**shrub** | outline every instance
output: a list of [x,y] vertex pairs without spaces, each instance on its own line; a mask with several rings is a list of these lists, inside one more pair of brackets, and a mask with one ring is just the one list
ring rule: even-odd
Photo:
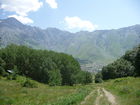
[[9,73],[5,72],[4,71],[3,77],[5,77],[9,76]]
[[95,83],[102,83],[104,81],[100,78],[96,78],[95,81]]
[[10,74],[6,76],[7,78],[7,80],[16,80],[17,76],[16,74]]
[[3,76],[5,72],[4,68],[0,66],[0,75],[2,75]]
[[128,87],[123,87],[120,91],[120,93],[125,94],[129,94],[130,92],[130,88]]
[[102,83],[103,82],[102,78],[102,74],[100,72],[96,74],[95,77],[95,83]]
[[104,80],[118,78],[130,76],[134,76],[135,73],[134,72],[135,67],[132,65],[132,63],[124,59],[121,58],[117,60],[111,64],[108,65],[103,67],[102,72],[103,78]]
[[17,76],[17,74],[12,74],[12,80],[16,80]]
[[113,82],[115,83],[122,82],[124,80],[118,80],[118,79]]
[[37,86],[37,84],[33,81],[29,80],[31,79],[25,79],[27,80],[23,83],[22,84],[23,87],[32,88],[36,88]]
[[9,74],[6,78],[8,79],[6,80],[12,80],[12,76],[10,75]]
[[17,75],[17,79],[16,80],[18,83],[22,84],[26,81],[26,77]]
[[140,98],[140,90],[137,90],[135,93],[137,98]]
[[6,63],[5,62],[1,57],[0,60],[0,75],[4,76],[5,74],[6,73],[4,68]]
[[0,105],[13,105],[14,101],[12,98],[3,96],[0,96]]

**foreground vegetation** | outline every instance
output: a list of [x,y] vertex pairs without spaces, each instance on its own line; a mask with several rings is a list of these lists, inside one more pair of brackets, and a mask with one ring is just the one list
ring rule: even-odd
[[86,105],[96,105],[96,103],[97,99],[99,102],[99,105],[108,105],[109,103],[107,99],[104,94],[99,100],[98,100],[98,98],[100,94],[98,94],[98,89],[100,88],[104,88],[108,91],[112,93],[115,97],[116,99],[116,103],[120,105],[140,105],[140,78],[129,77],[125,78],[120,78],[106,81],[100,84],[96,84],[84,85],[64,86],[50,86],[45,84],[39,83],[33,80],[29,79],[31,83],[37,84],[36,85],[36,87],[27,87],[22,85],[26,82],[27,78],[21,76],[17,76],[17,79],[15,80],[8,80],[7,78],[1,77],[0,80],[0,105],[81,105],[79,104]]
[[51,105],[66,105],[77,104],[81,101],[89,94],[92,89],[92,87],[90,86],[70,86],[56,86],[54,87],[39,83],[33,80],[28,79],[30,80],[30,81],[35,83],[36,85],[37,86],[33,88],[29,87],[25,87],[21,84],[25,83],[26,79],[26,78],[18,75],[16,80],[9,80],[6,78],[1,77],[0,82],[0,105]]
[[112,92],[116,97],[119,104],[120,105],[140,105],[140,78],[128,77],[124,78],[122,78],[106,81],[104,84],[103,82],[103,87]]

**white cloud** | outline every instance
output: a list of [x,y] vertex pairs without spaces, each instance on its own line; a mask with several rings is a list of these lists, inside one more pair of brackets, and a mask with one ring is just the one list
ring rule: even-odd
[[65,20],[65,25],[66,23],[67,28],[71,29],[84,30],[91,31],[95,30],[98,26],[93,24],[89,21],[80,19],[80,18],[76,16],[74,17],[70,17],[66,16],[64,20]]
[[23,23],[32,23],[33,21],[27,17],[29,12],[36,11],[44,4],[41,2],[38,1],[40,0],[0,0],[0,9],[4,9],[3,10],[13,13],[11,12],[15,12],[14,15],[8,17],[14,17]]
[[52,8],[56,9],[58,6],[57,2],[55,1],[57,0],[46,0],[46,1],[50,6]]
[[24,24],[30,23],[34,23],[32,22],[34,21],[29,18],[25,16],[12,15],[11,15],[7,17],[12,17],[16,18],[16,19]]
[[1,4],[0,8],[5,10],[8,11],[15,12],[19,15],[23,16],[27,16],[27,13],[31,11],[36,11],[42,6],[42,2],[40,2],[37,0],[1,0],[0,3]]

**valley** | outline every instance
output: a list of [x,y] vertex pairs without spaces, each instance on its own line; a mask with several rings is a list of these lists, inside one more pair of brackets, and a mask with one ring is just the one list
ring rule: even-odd
[[140,105],[140,0],[0,0],[0,105]]

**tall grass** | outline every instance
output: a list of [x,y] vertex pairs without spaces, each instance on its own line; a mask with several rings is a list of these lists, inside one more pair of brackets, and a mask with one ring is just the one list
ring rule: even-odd
[[56,102],[48,103],[46,104],[49,105],[76,105],[83,100],[84,100],[85,97],[90,93],[91,89],[89,88],[81,88],[77,90],[76,93],[69,95],[65,97],[60,97]]
[[54,87],[39,83],[35,81],[31,80],[29,80],[32,84],[32,82],[36,84],[37,84],[37,88],[33,88],[26,86],[28,87],[22,87],[24,86],[22,85],[27,83],[27,78],[21,76],[17,76],[17,79],[15,80],[8,80],[5,78],[1,78],[0,81],[0,105],[49,105],[47,104],[56,105],[69,105],[76,104],[83,100],[89,93],[91,89],[90,86],[54,86]]
[[117,100],[119,101],[120,105],[140,105],[140,78],[128,77],[126,78],[121,78],[113,80],[110,80],[104,83],[105,88],[112,92],[115,96],[116,95]]

